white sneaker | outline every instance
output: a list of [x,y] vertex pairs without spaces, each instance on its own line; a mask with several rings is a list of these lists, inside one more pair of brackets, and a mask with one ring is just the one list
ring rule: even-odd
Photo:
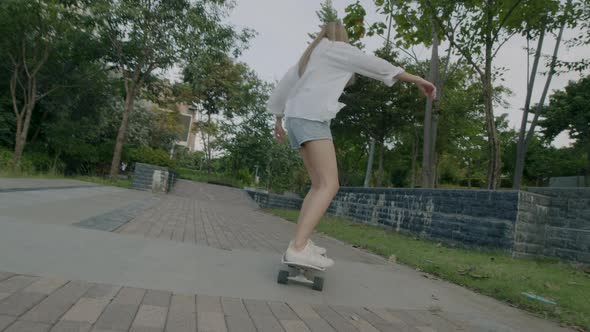
[[[327,251],[326,250],[325,248],[315,245],[315,243],[310,239],[308,239],[308,243],[311,247],[314,252],[320,255],[325,255]],[[292,240],[289,244],[290,247],[293,246],[293,242]]]
[[285,255],[285,260],[297,264],[308,265],[317,267],[322,268],[327,268],[334,265],[334,260],[330,259],[315,252],[309,241],[308,242],[304,249],[300,251],[295,251],[291,244],[287,249]]
[[315,252],[321,255],[325,255],[326,253],[326,249],[322,247],[315,245],[315,243],[310,239],[309,238],[309,243],[312,247],[314,251]]

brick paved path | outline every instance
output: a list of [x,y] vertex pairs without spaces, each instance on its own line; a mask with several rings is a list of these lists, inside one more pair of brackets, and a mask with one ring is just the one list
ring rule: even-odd
[[[112,285],[98,282],[112,282],[82,277],[95,282],[59,277],[61,269],[53,269],[55,276],[38,272],[41,276],[0,272],[0,332],[94,331],[101,332],[144,331],[148,332],[165,331],[372,331],[567,331],[551,322],[547,322],[456,286],[423,278],[414,271],[400,266],[393,269],[381,258],[322,235],[314,235],[314,240],[328,249],[329,254],[344,266],[346,262],[360,262],[364,270],[354,269],[353,274],[334,279],[331,290],[349,293],[390,294],[383,290],[397,290],[391,301],[399,303],[394,309],[328,304],[330,290],[319,295],[323,300],[315,304],[297,303],[277,297],[272,301],[264,294],[257,300],[214,296],[222,294],[190,294],[131,287],[115,278]],[[258,211],[255,205],[242,190],[185,181],[179,181],[171,194],[161,196],[143,211],[133,208],[115,208],[110,212],[91,216],[92,224],[65,226],[60,230],[27,222],[25,217],[19,227],[8,226],[13,221],[0,220],[0,236],[4,224],[4,250],[0,252],[0,257],[6,257],[13,269],[30,272],[32,268],[18,259],[38,256],[31,248],[57,250],[45,252],[64,267],[78,255],[105,251],[106,242],[120,246],[127,254],[119,262],[134,259],[133,254],[142,256],[142,263],[157,255],[142,251],[150,241],[124,234],[138,234],[148,239],[154,238],[196,244],[187,249],[213,253],[217,258],[223,253],[236,257],[274,255],[283,251],[294,230],[294,224]],[[20,200],[22,190],[54,186],[55,182],[23,184],[16,180],[7,184],[0,179],[0,189],[5,187],[5,206]],[[417,293],[430,297],[430,291],[435,289],[447,295],[447,304],[456,304],[452,313],[437,306],[419,305],[414,307],[422,310],[408,310],[408,298],[417,303],[429,303],[423,299],[415,299]],[[102,220],[110,224],[118,212],[133,220],[115,230],[120,234],[83,230],[79,226],[106,230],[112,227],[99,227]],[[355,283],[357,289],[336,286],[338,281],[349,281],[351,275],[363,278],[374,270],[372,282],[383,286],[363,282]],[[50,236],[51,245],[26,246],[35,233],[42,237]],[[84,246],[86,253],[65,251],[67,239]],[[44,207],[29,207],[41,216],[52,206]],[[304,290],[288,286],[280,290],[299,294]],[[129,275],[132,271],[107,271],[109,275]],[[137,192],[130,192],[132,207],[137,206]],[[64,188],[59,197],[76,196]],[[192,282],[192,276],[180,275],[178,280]],[[221,249],[243,251],[232,253],[208,248],[203,245]],[[175,253],[184,254],[187,246],[183,244]],[[175,249],[168,245],[157,245],[163,250]],[[79,183],[68,181],[65,185],[76,187]],[[166,271],[177,276],[178,270],[173,268]],[[241,278],[236,272],[235,283],[239,285]],[[91,202],[95,195],[77,204]],[[69,270],[80,267],[70,262]],[[141,279],[142,274],[134,274],[134,280]],[[56,237],[55,233],[68,235],[63,238]],[[161,286],[138,285],[155,289]],[[129,248],[120,245],[132,242]],[[199,288],[194,288],[197,293],[204,292]],[[44,234],[37,231],[46,227]],[[86,265],[96,263],[91,259]],[[13,252],[16,246],[21,252]]]
[[[295,225],[280,218],[257,211],[255,203],[241,190],[208,184],[179,181],[172,192],[118,230],[118,232],[128,234],[142,234],[149,238],[167,239],[180,242],[203,244],[222,249],[245,249],[269,252],[282,253],[294,233]],[[382,258],[352,247],[334,239],[316,234],[314,240],[328,249],[329,254],[335,258],[361,262],[382,264],[386,263]]]
[[447,317],[443,314],[417,310],[396,310],[274,302],[202,295],[180,294],[163,291],[75,281],[70,281],[54,278],[38,277],[0,272],[0,331],[9,332],[23,331],[38,332],[48,332],[93,331],[97,332],[118,331],[144,331],[148,332],[167,331],[173,332],[196,331],[294,331],[466,331],[474,330],[467,323]]

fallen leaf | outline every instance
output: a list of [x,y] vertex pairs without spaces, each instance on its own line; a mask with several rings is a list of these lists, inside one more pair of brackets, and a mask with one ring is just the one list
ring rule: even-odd
[[465,275],[475,270],[472,266],[464,269],[460,269],[456,271],[461,275]]
[[547,288],[551,290],[557,291],[560,290],[560,287],[549,282],[545,282],[544,285]]
[[435,280],[440,280],[440,279],[435,277],[428,274],[422,273],[422,276],[428,279]]

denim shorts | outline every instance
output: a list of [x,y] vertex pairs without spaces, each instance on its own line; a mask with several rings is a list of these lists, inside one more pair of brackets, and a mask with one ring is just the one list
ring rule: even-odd
[[319,121],[300,118],[292,117],[285,117],[285,125],[289,138],[292,149],[299,149],[304,142],[320,139],[332,139],[330,128],[330,124],[331,120],[323,121]]

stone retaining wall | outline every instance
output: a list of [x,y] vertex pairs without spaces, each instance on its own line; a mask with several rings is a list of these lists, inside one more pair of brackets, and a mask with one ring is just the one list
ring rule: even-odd
[[[363,223],[376,225],[402,233],[427,238],[462,247],[480,247],[507,249],[517,255],[527,255],[559,257],[575,261],[590,262],[590,189],[531,188],[529,192],[513,191],[418,189],[342,187],[327,210],[327,215],[342,216]],[[303,199],[259,192],[254,190],[247,190],[251,197],[263,208],[277,208],[300,209]]]
[[133,178],[133,189],[156,192],[169,192],[176,181],[178,176],[174,171],[170,170],[166,167],[157,166],[143,163],[136,163],[135,166]]
[[558,257],[573,261],[590,262],[590,188],[530,188],[528,192],[520,192],[519,203],[519,213],[517,219],[514,247],[515,254],[522,256],[541,256]]

